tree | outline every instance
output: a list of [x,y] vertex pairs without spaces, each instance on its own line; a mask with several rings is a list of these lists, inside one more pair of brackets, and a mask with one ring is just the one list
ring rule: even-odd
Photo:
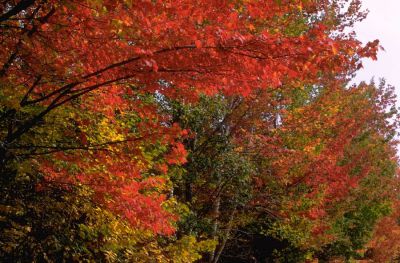
[[[346,87],[348,78],[359,68],[363,57],[377,58],[378,40],[363,46],[346,28],[365,17],[358,0],[308,1],[304,0],[232,1],[146,1],[114,0],[93,1],[22,0],[3,2],[0,6],[1,49],[0,54],[0,161],[1,189],[7,197],[0,201],[7,218],[12,219],[7,209],[21,207],[11,198],[17,196],[23,210],[34,211],[22,225],[30,227],[42,214],[49,213],[52,228],[69,228],[59,239],[68,237],[85,249],[81,258],[109,255],[114,260],[118,256],[131,260],[144,260],[147,254],[162,260],[189,262],[199,259],[201,251],[209,251],[209,262],[225,261],[223,250],[234,255],[237,247],[232,238],[249,232],[243,243],[252,246],[255,239],[266,239],[283,246],[280,252],[291,250],[293,261],[317,256],[352,256],[373,229],[363,227],[364,222],[374,224],[386,212],[388,205],[374,197],[364,198],[374,181],[384,186],[384,179],[393,176],[393,154],[390,136],[397,124],[388,121],[396,112],[386,112],[384,108],[392,103],[390,92],[381,94],[372,86]],[[102,242],[103,221],[107,230],[119,224],[123,236],[146,235],[145,239],[120,248],[122,240],[106,231],[110,242]],[[67,224],[56,220],[65,209],[83,210],[78,214],[67,214]],[[24,249],[24,243],[18,239],[8,243]],[[65,196],[78,202],[77,206],[65,204]],[[53,247],[46,246],[38,255],[38,260]],[[47,208],[42,202],[54,203],[55,210]],[[379,158],[375,148],[384,151],[385,155]],[[336,244],[345,245],[342,255]],[[101,247],[100,252],[90,250],[94,246]],[[247,257],[263,257],[255,252]],[[2,229],[15,229],[7,223]],[[349,8],[343,13],[343,6],[347,3]]]
[[[188,162],[185,166],[184,174],[174,178],[175,186],[174,194],[178,199],[188,204],[193,215],[181,220],[179,231],[183,233],[196,233],[201,236],[206,235],[220,241],[217,249],[210,258],[211,263],[223,253],[222,260],[256,257],[261,260],[263,256],[278,257],[296,262],[315,256],[322,260],[335,257],[362,258],[360,251],[370,239],[377,221],[390,212],[391,195],[397,168],[393,140],[398,123],[392,87],[387,87],[383,81],[378,87],[363,84],[349,88],[336,80],[324,84],[295,89],[291,87],[284,87],[270,92],[259,91],[246,97],[220,95],[213,97],[202,97],[196,105],[162,100],[162,107],[173,116],[172,120],[192,132],[184,142],[188,153]],[[279,254],[272,254],[275,246]]]
[[[130,153],[136,153],[140,144],[145,142],[140,137],[152,137],[147,133],[140,134],[139,138],[118,120],[118,116],[126,116],[130,112],[154,115],[154,122],[148,121],[143,129],[153,129],[157,118],[156,111],[131,98],[145,92],[157,92],[171,98],[180,97],[186,101],[194,100],[199,93],[214,93],[219,90],[229,94],[237,93],[248,94],[252,89],[281,86],[283,79],[295,81],[311,82],[319,77],[319,72],[347,72],[359,63],[359,57],[376,55],[377,42],[363,47],[355,39],[345,36],[330,36],[329,31],[338,28],[333,24],[329,27],[323,23],[327,17],[317,15],[320,10],[334,8],[329,2],[284,1],[219,3],[212,1],[195,4],[191,1],[175,3],[164,2],[98,1],[77,2],[41,1],[22,1],[2,4],[1,28],[3,48],[0,55],[2,92],[2,148],[0,154],[3,174],[8,174],[12,178],[16,173],[9,165],[21,156],[32,157],[32,154],[45,154],[53,151],[90,150],[96,153],[86,155],[79,168],[86,171],[86,165],[95,166],[94,162],[106,163],[120,159],[131,170],[129,175],[116,162],[104,170],[122,179],[114,182],[105,183],[103,189],[97,188],[96,193],[111,193],[111,203],[122,205],[114,210],[123,214],[134,224],[139,218],[135,210],[125,211],[127,206],[122,201],[133,202],[130,207],[138,205],[125,194],[137,187],[133,180],[144,173],[137,163],[128,161],[127,157],[121,156],[123,147]],[[170,163],[181,163],[185,154],[180,145],[174,143],[178,128],[162,127],[162,120],[157,120],[163,135],[152,134],[154,140],[163,141],[176,157],[170,157]],[[70,134],[75,140],[72,145],[48,136],[46,126],[52,119],[57,125],[61,122],[73,121],[78,134]],[[88,127],[95,126],[101,131],[96,115],[100,115],[104,123],[113,123],[113,133],[122,134],[110,140],[87,138],[91,136]],[[297,32],[280,32],[283,27],[299,21],[304,25],[304,29]],[[23,143],[35,134],[44,129],[42,144]],[[107,155],[108,162],[98,148],[111,143],[116,156]],[[59,175],[67,180],[67,172],[63,175],[51,170],[50,165],[43,165],[43,172],[52,177]],[[91,183],[91,172],[80,175],[82,183]],[[75,108],[75,113],[67,117],[62,111],[70,107]],[[152,196],[147,203],[155,202],[152,207],[163,200]],[[159,214],[157,218],[164,218],[169,216]],[[105,178],[106,173],[95,178]],[[123,185],[126,177],[130,183]]]

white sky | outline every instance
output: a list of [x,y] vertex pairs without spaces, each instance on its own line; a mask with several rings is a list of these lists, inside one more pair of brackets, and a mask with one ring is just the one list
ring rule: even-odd
[[400,17],[399,13],[400,7],[400,0],[362,0],[363,5],[363,9],[367,9],[370,11],[367,18],[360,23],[356,24],[355,29],[359,40],[363,41],[364,43],[378,39],[385,50],[378,53],[378,61],[366,60],[363,63],[364,68],[359,71],[355,80],[356,81],[366,80],[368,82],[374,75],[376,80],[382,77],[386,79],[388,84],[395,86],[397,91],[398,96],[400,96]]

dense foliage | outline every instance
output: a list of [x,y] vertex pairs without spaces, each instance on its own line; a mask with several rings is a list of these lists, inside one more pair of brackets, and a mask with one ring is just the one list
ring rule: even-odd
[[369,260],[376,263],[396,260],[400,251],[400,240],[396,140],[399,117],[395,105],[394,89],[383,81],[350,85],[351,80],[366,58],[376,59],[379,44],[377,40],[363,45],[351,31],[352,25],[366,17],[359,0],[142,1],[120,0],[12,0],[0,2],[0,185],[2,196],[0,202],[0,259],[7,262],[196,262],[292,262]]

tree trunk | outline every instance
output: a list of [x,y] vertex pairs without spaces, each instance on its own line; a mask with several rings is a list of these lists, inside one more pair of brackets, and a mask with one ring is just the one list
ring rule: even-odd
[[228,239],[229,239],[229,236],[232,229],[232,227],[234,216],[236,212],[236,207],[232,212],[230,216],[230,217],[225,234],[222,240],[222,242],[217,252],[214,257],[213,263],[217,263],[220,257]]
[[[214,219],[212,237],[215,241],[216,240],[218,239],[217,234],[218,230],[218,226],[220,213],[220,206],[221,198],[219,194],[214,201],[213,210],[213,215]],[[216,253],[216,252],[214,249],[211,253],[209,261],[211,263],[216,262],[214,261]]]

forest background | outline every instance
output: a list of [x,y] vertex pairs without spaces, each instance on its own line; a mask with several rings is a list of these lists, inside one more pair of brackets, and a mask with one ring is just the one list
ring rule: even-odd
[[362,21],[367,15],[360,0],[170,1],[91,0],[11,0],[0,3],[0,175],[0,258],[6,262],[353,262],[391,262],[399,259],[400,242],[397,143],[396,138],[399,121],[394,87],[384,81],[351,83],[366,59],[376,60],[378,51],[383,49],[377,39],[363,44],[353,31],[355,23]]

